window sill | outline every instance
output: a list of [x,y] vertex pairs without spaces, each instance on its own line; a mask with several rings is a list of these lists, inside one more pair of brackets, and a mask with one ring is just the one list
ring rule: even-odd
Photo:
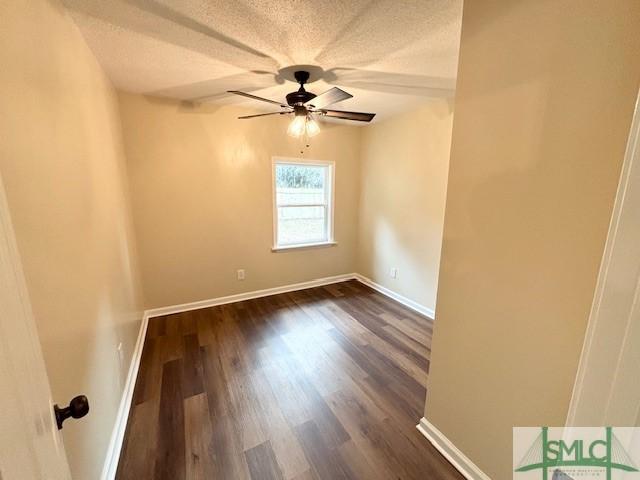
[[330,241],[328,242],[324,242],[305,244],[301,244],[281,246],[275,246],[271,248],[272,252],[282,252],[286,251],[295,250],[318,248],[325,248],[335,246],[338,244],[334,241]]

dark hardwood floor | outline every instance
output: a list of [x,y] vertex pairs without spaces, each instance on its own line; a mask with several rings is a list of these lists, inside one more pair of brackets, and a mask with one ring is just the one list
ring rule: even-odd
[[149,325],[117,476],[118,480],[169,479],[297,479],[457,479],[463,478],[414,428],[423,412],[433,322],[355,281],[341,283],[151,319]]

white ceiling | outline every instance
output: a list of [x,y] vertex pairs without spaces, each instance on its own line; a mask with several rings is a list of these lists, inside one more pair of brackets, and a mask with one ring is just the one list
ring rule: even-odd
[[321,67],[321,78],[306,88],[318,95],[335,84],[355,96],[332,107],[339,109],[378,113],[376,120],[413,107],[428,97],[451,97],[455,85],[463,0],[81,0],[63,0],[97,58],[117,88],[127,91],[181,99],[223,103],[236,103],[270,111],[272,106],[224,93],[231,88],[282,101],[286,93],[296,89],[296,85],[278,75],[279,69],[296,64],[309,64]]

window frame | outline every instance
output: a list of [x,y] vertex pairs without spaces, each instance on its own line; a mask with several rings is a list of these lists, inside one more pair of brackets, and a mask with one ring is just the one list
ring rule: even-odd
[[[272,188],[272,222],[273,226],[272,251],[276,252],[297,249],[332,246],[337,244],[334,237],[335,190],[335,162],[326,160],[306,159],[274,156],[272,159],[272,176],[271,180]],[[288,165],[315,166],[325,167],[326,174],[329,178],[325,178],[325,198],[327,215],[326,217],[327,239],[319,242],[287,244],[278,245],[278,212],[277,197],[276,174],[276,167],[283,164]],[[313,205],[316,206],[325,206],[323,205]]]

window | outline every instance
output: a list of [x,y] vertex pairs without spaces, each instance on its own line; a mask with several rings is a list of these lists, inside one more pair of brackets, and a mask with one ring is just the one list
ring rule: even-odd
[[274,159],[273,165],[274,193],[274,250],[317,245],[326,245],[333,244],[333,162]]

